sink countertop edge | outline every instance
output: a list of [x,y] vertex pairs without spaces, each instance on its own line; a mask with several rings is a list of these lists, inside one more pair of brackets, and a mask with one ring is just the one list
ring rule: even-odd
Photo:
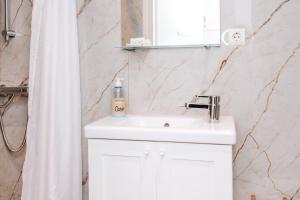
[[[229,116],[224,116],[226,119],[226,123],[227,127],[223,130],[218,129],[214,129],[215,124],[205,124],[212,129],[201,130],[197,129],[187,129],[179,128],[181,129],[171,128],[155,128],[137,127],[115,126],[110,125],[110,126],[99,125],[99,121],[110,118],[110,116],[98,120],[84,127],[85,137],[89,139],[103,139],[126,140],[146,141],[165,142],[175,142],[192,143],[211,144],[230,145],[234,145],[236,142],[236,130],[234,121],[233,117]],[[183,134],[182,132],[186,132],[188,134]]]

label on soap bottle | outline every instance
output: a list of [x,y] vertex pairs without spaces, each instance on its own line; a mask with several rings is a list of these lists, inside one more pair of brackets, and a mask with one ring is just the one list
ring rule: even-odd
[[112,102],[112,114],[115,116],[123,116],[125,115],[126,107],[125,99],[123,98],[121,99],[114,99]]

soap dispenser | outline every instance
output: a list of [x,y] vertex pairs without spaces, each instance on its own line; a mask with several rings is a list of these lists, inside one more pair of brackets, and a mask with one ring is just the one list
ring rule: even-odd
[[112,115],[118,117],[122,117],[126,115],[126,102],[124,96],[122,80],[124,80],[121,78],[117,78],[114,84],[113,92],[112,103]]

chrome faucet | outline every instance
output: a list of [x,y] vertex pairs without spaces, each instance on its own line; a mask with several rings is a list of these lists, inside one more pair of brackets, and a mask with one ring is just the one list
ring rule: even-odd
[[208,98],[209,102],[208,104],[190,103],[185,103],[185,106],[187,109],[194,108],[208,109],[209,111],[210,122],[214,122],[219,120],[220,114],[220,96],[201,96],[195,95],[196,99],[201,98]]

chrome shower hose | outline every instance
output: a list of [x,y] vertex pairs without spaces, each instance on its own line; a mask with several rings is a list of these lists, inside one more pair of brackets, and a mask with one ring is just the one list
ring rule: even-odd
[[[14,147],[9,143],[5,130],[3,120],[4,115],[10,106],[14,101],[15,100],[15,96],[14,94],[10,96],[9,96],[6,102],[4,102],[1,106],[0,104],[0,109],[2,109],[0,112],[0,129],[3,137],[4,143],[7,148],[10,152],[15,153],[19,152],[25,147],[26,141],[27,123],[26,126],[24,136],[22,140],[22,142],[18,147]],[[27,122],[28,124],[28,120],[27,118]]]

